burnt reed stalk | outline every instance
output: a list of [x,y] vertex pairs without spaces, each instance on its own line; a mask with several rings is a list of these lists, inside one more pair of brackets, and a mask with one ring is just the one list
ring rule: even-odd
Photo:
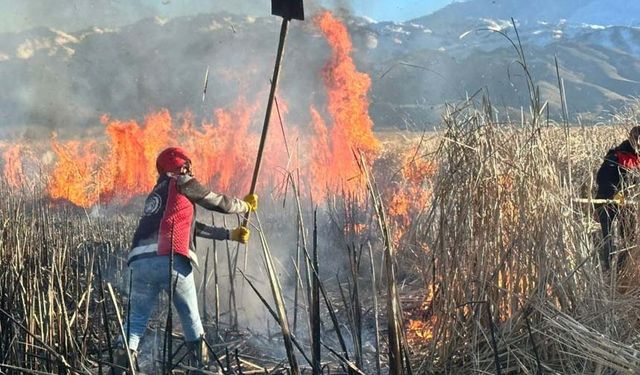
[[278,320],[283,338],[291,373],[293,375],[299,375],[300,371],[293,348],[292,335],[289,326],[282,288],[279,281],[273,261],[272,255],[265,237],[261,223],[257,214],[256,217],[259,227],[259,234],[263,252],[263,259],[276,308],[278,316]]
[[389,355],[389,368],[390,374],[397,375],[402,375],[404,372],[402,348],[404,339],[402,317],[400,310],[399,299],[396,280],[396,263],[395,254],[390,235],[384,206],[379,197],[381,196],[374,179],[369,172],[364,155],[360,153],[359,165],[364,174],[368,190],[376,216],[379,229],[382,235],[385,257],[385,264],[387,284],[387,320]]
[[353,325],[352,330],[354,333],[354,344],[356,365],[361,368],[363,364],[362,343],[362,310],[359,291],[359,271],[362,252],[362,245],[359,251],[356,250],[355,244],[350,247],[352,248],[347,247],[350,263],[350,269],[352,281],[351,298],[351,305]]
[[[101,348],[110,351],[112,319],[104,295],[105,270],[108,266],[111,249],[102,246],[99,236],[113,229],[102,220],[87,221],[86,214],[72,208],[54,207],[41,196],[30,192],[24,195],[19,191],[0,186],[6,197],[0,205],[0,257],[3,261],[0,265],[0,283],[7,285],[0,299],[0,308],[9,308],[15,321],[0,315],[0,353],[0,362],[7,366],[14,366],[12,372],[19,371],[25,373],[43,371],[51,373],[82,372],[89,366],[97,364],[99,372],[103,363],[112,361],[102,359]],[[120,243],[122,239],[113,235],[113,240]],[[100,298],[92,298],[95,291]]]
[[131,355],[129,348],[128,341],[128,337],[124,337],[126,332],[123,326],[119,307],[115,293],[110,283],[107,283],[107,287],[111,301],[113,305],[117,322],[120,334],[122,337],[125,351],[128,359],[129,369],[132,375],[136,374],[135,368],[135,364]]
[[296,211],[297,223],[299,231],[302,251],[303,253],[305,268],[305,281],[307,300],[307,306],[310,306],[311,302],[311,289],[313,273],[313,267],[311,263],[311,260],[307,246],[307,241],[305,229],[303,213],[302,209],[300,192],[298,186],[300,185],[295,182],[292,174],[288,172],[287,177],[293,191],[296,204]]
[[100,297],[102,310],[102,318],[104,330],[106,338],[106,343],[108,351],[109,357],[109,362],[114,363],[113,349],[112,344],[112,339],[109,326],[109,316],[107,310],[106,300],[104,290],[104,283],[102,275],[102,268],[99,261],[98,264],[98,284],[100,293]]
[[[331,300],[327,294],[327,293],[322,282],[320,282],[319,287],[328,312],[334,329],[341,349],[342,350],[341,357],[345,359],[343,361],[350,362],[349,355],[343,333],[342,332],[341,325],[337,316],[336,311]],[[345,372],[351,372],[351,370],[345,369]]]
[[[243,278],[248,284],[263,304],[267,310],[277,323],[279,323],[279,319],[277,313],[266,300],[251,281],[244,273],[242,270],[237,270],[242,274]],[[296,335],[291,335],[292,342],[305,359],[309,366],[313,366],[313,362],[307,355],[304,349],[298,341],[295,336]],[[270,333],[268,336],[271,337]]]
[[214,319],[216,327],[216,339],[218,339],[220,335],[219,331],[220,319],[220,304],[219,287],[219,283],[218,258],[217,247],[215,243],[213,246],[213,264],[214,270],[213,268],[214,276],[214,297],[215,315]]
[[[225,242],[226,249],[228,278],[230,291],[228,300],[229,312],[229,324],[232,329],[237,329],[238,325],[238,318],[236,297],[235,274],[235,265],[237,261],[237,257],[239,250],[239,243],[235,248],[234,256],[232,254],[229,241]],[[224,218],[223,224],[226,228],[226,218]]]
[[297,332],[298,315],[299,299],[299,289],[302,285],[299,271],[300,267],[301,255],[301,243],[300,245],[301,237],[300,232],[301,230],[300,225],[300,221],[296,219],[296,253],[294,261],[294,267],[296,271],[296,281],[294,287],[294,305],[293,328],[293,333],[296,334]]
[[[202,318],[205,322],[209,320],[209,316],[207,304],[207,286],[209,278],[209,266],[210,248],[211,247],[207,246],[205,258],[204,272],[201,284],[201,288],[202,302],[201,300],[202,308]],[[212,242],[216,242],[213,239]]]
[[377,288],[375,268],[375,264],[373,256],[373,252],[372,247],[370,242],[367,243],[368,246],[369,260],[371,268],[371,289],[373,305],[374,327],[375,362],[375,368],[378,375],[381,373],[380,348],[380,339],[378,309]]
[[235,279],[234,265],[237,258],[238,250],[237,245],[234,252],[235,256],[231,254],[229,242],[228,240],[226,244],[227,264],[227,268],[229,280],[229,286],[230,290],[229,297],[229,323],[232,330],[237,330],[238,326],[238,320]]
[[319,285],[318,270],[319,265],[318,258],[318,239],[317,216],[317,207],[314,211],[313,236],[313,260],[312,262],[314,271],[312,280],[310,313],[309,316],[312,329],[311,328],[312,366],[312,371],[313,375],[319,375],[322,373],[321,362],[321,350],[320,311]]

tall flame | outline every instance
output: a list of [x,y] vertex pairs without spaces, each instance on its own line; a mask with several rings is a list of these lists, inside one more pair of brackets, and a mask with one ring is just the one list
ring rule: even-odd
[[96,144],[95,140],[83,143],[79,141],[71,141],[60,144],[55,137],[52,141],[52,148],[58,158],[57,163],[53,170],[49,179],[49,195],[53,200],[65,199],[79,206],[86,207],[92,206],[99,201],[104,175],[103,171],[98,168],[98,158],[95,150]]
[[[100,119],[105,127],[105,137],[100,139],[61,141],[54,137],[50,143],[56,160],[47,179],[47,192],[52,200],[65,200],[82,207],[105,203],[126,203],[131,197],[146,194],[156,181],[155,157],[165,147],[179,145],[190,152],[196,176],[213,189],[235,195],[245,194],[250,185],[260,133],[261,101],[253,103],[240,96],[231,108],[214,110],[214,121],[196,125],[190,113],[179,114],[177,120],[165,109],[148,114],[142,122],[134,120],[115,120],[105,115]],[[367,96],[372,82],[366,74],[358,71],[352,58],[352,43],[346,27],[328,11],[315,17],[315,24],[327,40],[331,54],[321,73],[327,92],[326,108],[310,105],[311,125],[308,130],[280,121],[289,111],[286,98],[278,98],[278,110],[273,116],[271,129],[266,146],[260,182],[261,187],[273,186],[294,168],[298,168],[304,186],[303,193],[310,193],[319,200],[329,192],[340,190],[356,192],[363,187],[358,178],[360,174],[354,155],[356,151],[363,151],[372,162],[380,154],[380,144],[373,132],[373,122],[368,114],[369,102]],[[4,150],[4,178],[12,184],[19,184],[22,174],[19,148]],[[294,152],[290,147],[291,141],[303,149],[313,152]]]
[[360,175],[354,152],[361,151],[365,153],[370,161],[375,159],[380,153],[380,144],[373,132],[373,123],[368,112],[369,106],[368,93],[372,82],[368,75],[358,71],[351,56],[352,43],[346,26],[327,11],[316,17],[314,21],[328,41],[332,54],[322,72],[328,98],[327,109],[333,122],[329,127],[322,118],[318,110],[312,106],[311,110],[317,146],[314,150],[312,171],[315,184],[314,193],[321,195],[321,190],[327,187],[331,189],[340,188],[352,191],[359,186],[354,186],[355,178]]
[[24,177],[22,162],[20,156],[22,148],[21,144],[16,144],[7,147],[3,153],[4,166],[3,171],[3,176],[5,180],[11,188],[16,189],[23,187],[23,175]]
[[204,181],[222,191],[240,193],[248,191],[250,183],[254,156],[249,150],[256,150],[258,141],[257,134],[251,132],[251,126],[258,114],[259,104],[249,104],[242,96],[230,110],[215,110],[216,124],[204,124],[202,133],[190,126],[185,127],[188,148],[195,151],[195,162],[196,171],[201,170],[206,177]]

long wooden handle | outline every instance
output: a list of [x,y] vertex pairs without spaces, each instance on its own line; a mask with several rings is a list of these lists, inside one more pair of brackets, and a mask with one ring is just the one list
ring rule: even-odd
[[576,198],[572,199],[572,201],[577,203],[600,204],[623,204],[621,205],[628,204],[635,204],[639,203],[635,200],[622,200],[610,199],[588,198]]
[[[273,76],[271,82],[271,87],[268,101],[266,111],[260,142],[254,170],[249,194],[254,194],[258,178],[268,131],[275,95],[284,52],[285,41],[289,22],[286,18],[283,18],[281,27],[280,36]],[[250,214],[250,212],[247,212],[244,217],[243,226],[247,226]]]

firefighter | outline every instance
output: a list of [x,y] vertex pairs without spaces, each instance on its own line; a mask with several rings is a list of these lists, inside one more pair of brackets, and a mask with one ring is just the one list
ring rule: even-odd
[[620,239],[624,240],[633,237],[635,228],[635,220],[634,213],[627,207],[622,205],[624,201],[624,188],[630,186],[631,171],[636,171],[640,165],[640,158],[638,154],[640,138],[640,126],[635,126],[630,131],[627,139],[615,148],[609,150],[605,156],[602,164],[597,173],[596,180],[598,186],[596,198],[613,200],[611,203],[600,204],[596,206],[596,214],[601,226],[603,242],[600,252],[600,262],[604,271],[610,271],[612,255],[618,252],[617,270],[621,269],[629,255],[627,249],[616,250],[612,231],[614,219],[618,218]]
[[[194,176],[190,157],[180,147],[169,147],[157,156],[156,165],[159,176],[156,184],[145,200],[144,210],[133,237],[132,246],[127,262],[132,272],[129,320],[124,327],[128,332],[128,344],[130,352],[135,356],[160,290],[168,293],[170,287],[174,287],[173,302],[180,319],[191,363],[203,368],[206,359],[206,350],[203,345],[204,331],[199,314],[193,268],[198,265],[194,236],[218,240],[230,240],[247,244],[250,234],[249,230],[242,226],[231,230],[206,225],[196,220],[196,205],[212,211],[228,214],[240,214],[257,210],[257,195],[249,194],[242,200],[215,193],[204,187]],[[128,367],[127,352],[120,348],[114,361],[121,367]],[[173,266],[170,271],[171,254],[173,254]]]

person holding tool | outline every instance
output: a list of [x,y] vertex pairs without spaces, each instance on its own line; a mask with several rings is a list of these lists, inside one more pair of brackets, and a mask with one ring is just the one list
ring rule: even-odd
[[[191,364],[202,367],[206,360],[206,351],[202,349],[204,332],[198,309],[196,289],[192,269],[198,265],[194,236],[218,240],[231,240],[246,244],[251,232],[244,226],[229,230],[225,228],[208,226],[196,220],[196,205],[212,211],[228,214],[243,214],[257,210],[257,195],[249,194],[242,200],[215,193],[205,187],[194,177],[191,160],[186,151],[178,147],[168,147],[157,156],[156,165],[159,177],[156,184],[145,200],[144,210],[133,237],[131,250],[128,256],[128,264],[132,271],[129,318],[124,327],[129,351],[120,348],[114,361],[118,367],[129,368],[129,357],[135,357],[159,292],[164,289],[168,294],[173,286],[173,302],[179,315]],[[170,269],[171,278],[166,277]]]
[[596,215],[601,227],[603,242],[599,255],[603,271],[610,271],[612,255],[618,252],[618,260],[616,266],[618,271],[623,267],[628,256],[628,249],[616,249],[612,233],[614,219],[618,219],[620,236],[622,240],[635,237],[635,214],[627,207],[623,206],[625,198],[624,193],[625,187],[629,186],[630,178],[640,165],[640,156],[638,155],[640,139],[640,126],[635,126],[630,131],[627,139],[616,147],[609,150],[605,156],[604,160],[597,173],[596,180],[598,186],[597,190],[596,199],[611,200],[606,203],[600,203],[596,205]]

